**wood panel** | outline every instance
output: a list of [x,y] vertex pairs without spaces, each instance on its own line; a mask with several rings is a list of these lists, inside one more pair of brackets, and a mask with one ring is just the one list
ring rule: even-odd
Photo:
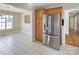
[[45,9],[45,13],[47,14],[58,13],[62,13],[62,7],[55,7],[57,8],[53,8]]
[[44,9],[37,9],[35,12],[35,40],[38,41],[42,41],[42,23],[44,11]]

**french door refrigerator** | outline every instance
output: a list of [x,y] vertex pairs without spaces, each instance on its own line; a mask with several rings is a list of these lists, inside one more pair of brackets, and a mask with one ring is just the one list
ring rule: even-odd
[[60,22],[59,17],[60,19],[60,14],[46,14],[48,15],[44,15],[43,18],[43,30],[42,34],[43,32],[42,36],[43,34],[43,39],[42,40],[44,41],[42,41],[44,45],[45,45],[52,48],[59,50],[60,48],[61,42],[60,44],[61,39],[60,36],[61,38],[60,34],[61,36],[60,31]]

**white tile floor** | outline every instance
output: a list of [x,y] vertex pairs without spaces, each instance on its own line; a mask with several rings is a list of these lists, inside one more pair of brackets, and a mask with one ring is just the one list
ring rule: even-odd
[[26,34],[22,33],[16,33],[16,34],[4,36],[2,37],[0,37],[0,55],[71,55],[76,54],[74,55],[79,54],[79,48],[67,45],[63,44],[60,49],[59,51],[45,46],[40,43],[36,42],[32,42],[32,38],[31,35]]

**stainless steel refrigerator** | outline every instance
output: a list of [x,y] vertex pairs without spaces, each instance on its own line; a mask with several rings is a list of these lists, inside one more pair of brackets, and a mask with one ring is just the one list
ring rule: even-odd
[[44,45],[45,45],[52,48],[59,50],[61,45],[61,40],[60,36],[61,38],[60,28],[60,24],[59,17],[60,19],[60,14],[46,14],[48,15],[44,15],[43,18],[43,30],[42,34],[43,32],[42,36],[43,34],[43,39],[42,40],[44,41],[42,41]]

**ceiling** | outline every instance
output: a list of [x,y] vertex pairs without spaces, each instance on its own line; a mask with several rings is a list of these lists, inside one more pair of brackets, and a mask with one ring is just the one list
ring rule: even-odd
[[36,8],[43,8],[52,6],[56,4],[57,3],[3,3],[5,4],[13,6],[19,8],[26,10],[34,10]]
[[55,7],[62,6],[64,11],[66,11],[70,12],[75,11],[77,13],[78,12],[79,14],[79,3],[4,3],[0,4],[1,9],[0,7],[0,9],[7,10],[11,10],[12,12],[12,10],[16,12],[23,12],[32,11],[36,9],[37,8],[50,8]]

